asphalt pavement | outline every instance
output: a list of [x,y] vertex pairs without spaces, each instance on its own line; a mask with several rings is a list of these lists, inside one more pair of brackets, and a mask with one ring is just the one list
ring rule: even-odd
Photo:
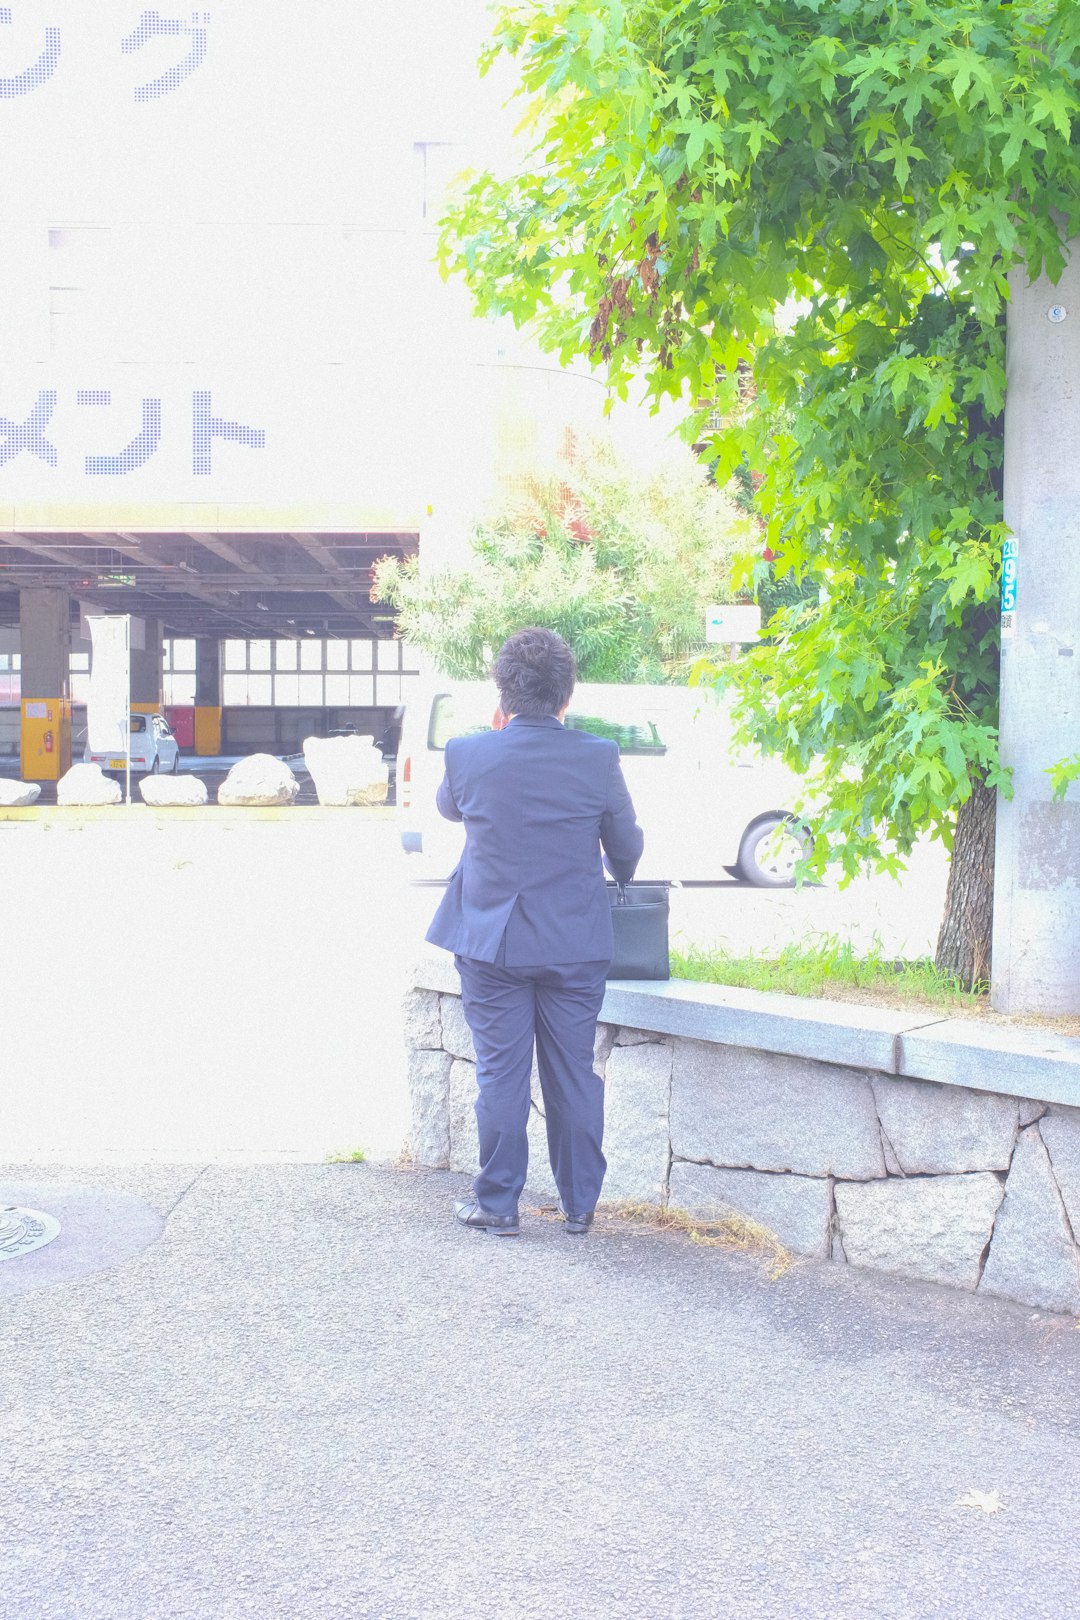
[[64,1230],[50,1247],[0,1263],[0,1331],[5,1373],[0,1442],[5,1463],[0,1564],[1,1620],[445,1620],[616,1620],[949,1615],[950,1620],[1061,1620],[1078,1612],[1080,1335],[1073,1320],[838,1266],[802,1262],[772,1281],[762,1261],[605,1217],[587,1238],[568,1237],[550,1211],[527,1214],[521,1238],[496,1240],[454,1226],[449,1207],[460,1177],[367,1164],[13,1168],[0,1173],[0,1198],[57,1212]]

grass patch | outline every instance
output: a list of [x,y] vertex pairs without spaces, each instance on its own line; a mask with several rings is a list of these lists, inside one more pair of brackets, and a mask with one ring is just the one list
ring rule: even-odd
[[650,1231],[677,1231],[698,1245],[754,1254],[762,1258],[769,1280],[777,1280],[791,1268],[793,1257],[772,1232],[749,1219],[734,1212],[706,1220],[694,1216],[684,1209],[673,1207],[661,1207],[645,1203],[625,1201],[600,1206],[603,1214],[633,1223]]
[[351,1163],[358,1164],[366,1162],[366,1155],[363,1149],[355,1149],[350,1152],[328,1155],[325,1162],[333,1164],[340,1164]]
[[929,958],[900,961],[886,958],[878,944],[858,953],[851,943],[832,935],[823,935],[787,944],[774,956],[738,953],[723,948],[672,950],[672,975],[689,980],[800,996],[883,1002],[896,1005],[921,1005],[953,1011],[982,1009],[988,1004],[984,985],[967,992],[955,976],[941,972]]
[[[791,1268],[794,1258],[771,1231],[746,1217],[732,1211],[707,1219],[700,1218],[679,1207],[664,1207],[641,1201],[623,1200],[600,1203],[596,1213],[597,1227],[609,1222],[627,1223],[644,1232],[678,1232],[695,1244],[755,1255],[762,1259],[767,1276],[773,1281],[781,1277]],[[560,1224],[563,1218],[557,1205],[544,1204],[533,1208],[531,1213]]]

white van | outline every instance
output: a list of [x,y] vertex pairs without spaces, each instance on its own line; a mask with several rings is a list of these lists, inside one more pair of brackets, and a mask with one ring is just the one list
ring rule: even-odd
[[[730,873],[761,887],[789,887],[807,836],[791,814],[802,784],[786,767],[746,750],[732,750],[730,721],[724,706],[709,693],[688,688],[578,684],[564,724],[618,741],[623,772],[645,835],[645,850],[637,875],[640,880],[716,880]],[[491,728],[498,699],[492,683],[442,681],[408,696],[399,747],[397,785],[400,838],[415,877],[447,878],[459,859],[465,833],[461,825],[441,818],[434,799],[443,773],[443,750],[447,739]]]

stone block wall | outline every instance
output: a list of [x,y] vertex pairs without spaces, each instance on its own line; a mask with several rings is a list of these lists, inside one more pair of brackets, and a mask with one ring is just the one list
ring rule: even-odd
[[[703,1220],[737,1212],[765,1227],[795,1254],[863,1266],[1017,1300],[1053,1311],[1080,1313],[1080,1107],[980,1088],[976,1060],[967,1084],[947,1083],[738,1044],[602,1022],[597,1033],[596,1066],[605,1083],[605,1199],[678,1207]],[[411,1152],[416,1162],[471,1174],[475,1169],[475,1056],[458,995],[422,987],[409,993],[405,1013],[412,1106]],[[528,1197],[553,1197],[544,1133],[543,1102],[534,1071]]]

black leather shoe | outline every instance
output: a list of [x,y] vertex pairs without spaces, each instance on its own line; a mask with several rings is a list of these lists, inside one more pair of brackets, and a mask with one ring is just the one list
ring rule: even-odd
[[559,1201],[559,1208],[564,1217],[565,1231],[570,1234],[583,1234],[589,1230],[594,1220],[594,1211],[583,1214],[570,1214]]
[[473,1196],[455,1200],[456,1219],[460,1224],[483,1231],[493,1236],[519,1235],[519,1218],[517,1213],[510,1215],[500,1215],[484,1210]]

